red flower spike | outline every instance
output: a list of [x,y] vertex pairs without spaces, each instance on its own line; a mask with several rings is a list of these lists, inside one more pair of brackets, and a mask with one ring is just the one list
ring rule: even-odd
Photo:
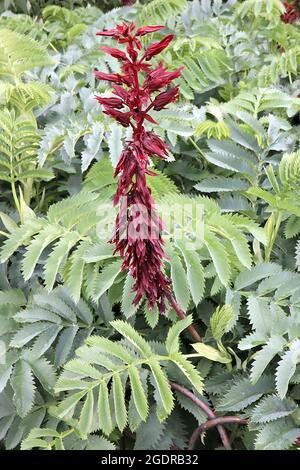
[[179,95],[179,86],[172,88],[171,89],[161,93],[154,98],[153,105],[154,110],[159,111],[165,108],[166,105],[177,100]]
[[[165,49],[174,36],[169,34],[164,39],[149,46],[144,52],[140,53],[142,46],[138,37],[161,30],[164,26],[143,26],[134,33],[135,25],[123,23],[110,30],[97,34],[101,36],[111,36],[120,44],[126,44],[126,53],[117,49],[103,46],[102,50],[115,57],[122,63],[121,70],[123,74],[109,74],[102,72],[94,72],[97,78],[113,82],[113,97],[108,98],[96,97],[97,101],[103,106],[104,112],[112,117],[125,127],[132,126],[132,140],[127,141],[115,170],[115,175],[118,179],[118,185],[113,204],[120,205],[111,242],[115,244],[114,253],[119,253],[123,259],[122,270],[129,272],[135,281],[133,289],[135,293],[133,303],[137,305],[145,295],[150,309],[157,305],[161,314],[165,309],[165,300],[171,296],[170,281],[162,271],[165,257],[162,235],[164,225],[155,208],[154,202],[145,176],[155,176],[155,173],[148,169],[149,159],[155,155],[164,160],[168,154],[168,147],[161,138],[152,131],[147,131],[144,126],[145,121],[157,124],[150,113],[151,109],[158,111],[165,108],[168,104],[177,100],[179,95],[179,88],[163,89],[180,76],[181,68],[169,73],[161,63],[154,69],[147,61]],[[140,83],[142,73],[145,77],[143,83]],[[125,105],[129,110],[120,111]]]

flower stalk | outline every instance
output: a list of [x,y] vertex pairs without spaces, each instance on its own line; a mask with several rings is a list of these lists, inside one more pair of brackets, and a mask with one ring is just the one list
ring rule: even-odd
[[228,424],[232,424],[247,425],[248,421],[244,419],[240,418],[236,416],[226,416],[222,417],[219,417],[213,418],[207,421],[198,427],[193,433],[190,439],[189,443],[188,450],[193,450],[198,439],[202,434],[213,427]]
[[[213,420],[213,419],[217,418],[213,410],[204,402],[194,395],[191,391],[180,385],[174,382],[170,382],[171,388],[175,390],[183,395],[189,399],[204,412],[207,416],[209,420]],[[216,425],[225,450],[231,450],[230,440],[226,430],[220,423]]]
[[[149,62],[152,58],[162,52],[174,38],[171,34],[143,49],[140,39],[142,36],[161,30],[164,26],[146,26],[136,29],[134,22],[128,25],[123,23],[110,30],[100,32],[96,35],[112,37],[120,44],[126,44],[126,52],[120,49],[106,46],[100,47],[104,52],[117,59],[121,64],[121,73],[106,73],[95,70],[95,76],[101,80],[106,80],[112,83],[113,96],[108,98],[99,96],[95,97],[103,108],[105,114],[109,115],[124,127],[130,127],[132,131],[132,138],[126,142],[115,170],[115,175],[118,179],[118,185],[114,200],[115,205],[119,204],[119,212],[116,219],[114,234],[111,242],[115,244],[114,253],[118,253],[123,259],[122,270],[130,273],[134,280],[133,289],[135,293],[133,303],[137,306],[145,295],[150,309],[157,305],[160,313],[164,313],[167,301],[181,319],[186,317],[172,296],[170,279],[164,274],[164,261],[167,257],[164,250],[162,235],[164,224],[157,212],[151,191],[147,184],[147,176],[153,176],[157,174],[149,169],[150,159],[155,158],[166,159],[168,155],[168,145],[152,130],[146,130],[146,123],[157,124],[149,112],[152,110],[159,111],[165,108],[168,104],[177,100],[179,96],[179,86],[170,87],[171,82],[180,76],[181,68],[168,72],[161,61],[155,68]],[[192,325],[190,331],[196,341],[202,340]]]

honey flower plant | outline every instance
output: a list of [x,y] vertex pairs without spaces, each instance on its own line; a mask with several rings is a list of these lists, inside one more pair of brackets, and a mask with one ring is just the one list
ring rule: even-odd
[[155,132],[146,130],[145,121],[156,124],[151,114],[151,110],[159,111],[165,108],[168,104],[177,100],[179,95],[179,86],[169,87],[172,81],[180,76],[180,68],[174,71],[168,71],[161,62],[155,67],[150,64],[151,59],[163,51],[173,39],[173,35],[167,35],[161,40],[143,48],[140,39],[144,35],[162,30],[164,26],[145,26],[137,29],[134,23],[128,24],[122,23],[109,30],[97,33],[100,36],[112,37],[120,44],[126,45],[126,51],[104,45],[100,49],[121,62],[121,73],[114,74],[95,71],[97,79],[112,82],[113,97],[95,97],[103,108],[104,113],[110,116],[123,126],[132,128],[132,139],[126,142],[115,170],[115,174],[118,178],[118,186],[114,199],[114,204],[120,207],[116,220],[114,235],[112,241],[115,245],[115,253],[119,253],[123,259],[122,270],[130,273],[134,280],[133,288],[135,292],[134,304],[138,304],[145,294],[150,309],[157,305],[161,314],[165,309],[165,300],[171,298],[170,281],[162,270],[165,257],[162,237],[163,223],[155,209],[154,201],[146,180],[147,175],[156,176],[149,168],[149,159],[154,156],[164,160],[168,154],[168,146]]

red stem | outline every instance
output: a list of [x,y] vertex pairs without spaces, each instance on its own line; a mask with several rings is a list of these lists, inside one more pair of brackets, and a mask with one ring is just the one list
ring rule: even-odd
[[[167,295],[168,301],[170,305],[175,311],[180,319],[183,320],[187,317],[186,316],[183,311],[179,306],[174,298],[171,294],[169,295]],[[201,337],[193,325],[189,325],[188,328],[187,328],[197,343],[202,341]]]
[[195,446],[197,440],[201,435],[204,432],[213,427],[228,423],[234,423],[242,425],[246,425],[248,423],[247,420],[234,416],[226,416],[224,417],[217,417],[209,420],[197,428],[196,428],[191,437],[189,443],[188,450],[193,450]]
[[[209,408],[210,407],[197,397],[190,391],[184,387],[174,382],[170,382],[171,388],[181,393],[188,398],[202,410],[208,417],[210,421],[216,419],[216,414]],[[231,446],[227,432],[224,427],[220,424],[216,424],[221,439],[224,447],[227,450],[231,450]]]

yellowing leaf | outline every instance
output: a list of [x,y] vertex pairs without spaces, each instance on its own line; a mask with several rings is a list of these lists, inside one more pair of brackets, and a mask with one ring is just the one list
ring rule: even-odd
[[201,343],[194,343],[192,345],[195,350],[199,355],[199,356],[204,357],[215,362],[218,362],[226,364],[231,362],[230,358],[222,354],[221,352],[214,348],[208,345]]

